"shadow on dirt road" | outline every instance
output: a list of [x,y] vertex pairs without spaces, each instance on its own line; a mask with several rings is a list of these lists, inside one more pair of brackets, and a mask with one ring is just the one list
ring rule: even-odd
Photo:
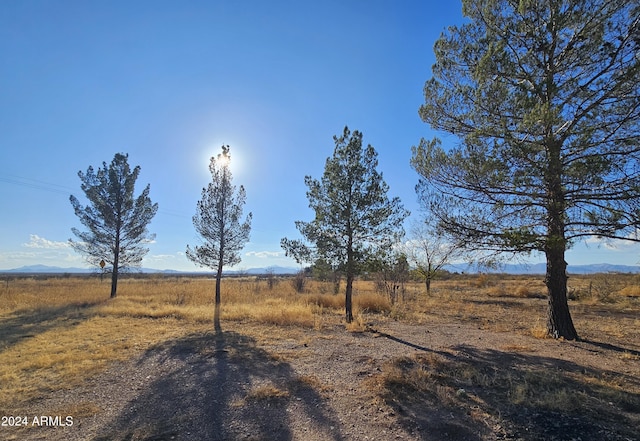
[[[157,379],[123,410],[121,414],[109,426],[112,430],[99,436],[95,441],[118,440],[144,440],[149,441],[172,440],[288,440],[294,438],[304,439],[306,432],[313,433],[314,439],[341,440],[338,421],[314,387],[297,376],[289,364],[275,359],[256,345],[252,338],[233,332],[223,332],[219,328],[217,333],[195,335],[165,343],[160,347],[149,351],[149,355],[162,352],[161,363],[176,364],[169,374]],[[143,357],[138,367],[143,370],[147,356]]]

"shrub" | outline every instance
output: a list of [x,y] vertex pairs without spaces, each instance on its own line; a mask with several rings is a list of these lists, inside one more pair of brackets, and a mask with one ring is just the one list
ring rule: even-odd
[[307,279],[305,274],[303,271],[299,271],[291,280],[291,282],[293,287],[297,293],[303,293],[305,290]]
[[328,294],[311,294],[306,297],[307,302],[324,308],[339,309],[344,308],[344,300],[345,300],[343,296]]
[[380,294],[374,293],[365,293],[354,296],[354,304],[360,309],[367,312],[376,313],[387,313],[391,311],[391,304],[388,298]]
[[630,286],[627,286],[621,290],[620,290],[618,294],[622,296],[631,297],[640,297],[640,286],[634,285]]

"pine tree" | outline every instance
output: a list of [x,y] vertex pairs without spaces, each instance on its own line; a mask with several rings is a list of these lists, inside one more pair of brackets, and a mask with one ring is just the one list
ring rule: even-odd
[[241,262],[240,251],[249,239],[251,225],[252,213],[248,214],[243,222],[241,218],[246,198],[245,188],[241,185],[237,191],[232,182],[232,174],[229,167],[231,158],[229,152],[229,146],[222,146],[222,153],[211,158],[209,168],[213,179],[202,191],[202,196],[197,205],[196,213],[193,217],[193,224],[202,241],[202,245],[197,245],[192,248],[187,246],[186,254],[189,259],[198,265],[216,270],[216,281],[215,302],[217,308],[220,304],[221,298],[220,287],[223,267],[236,265]]
[[568,307],[565,251],[575,242],[591,237],[638,240],[640,184],[640,7],[637,1],[615,0],[548,0],[542,1],[464,0],[463,13],[471,22],[449,28],[435,44],[436,64],[424,88],[425,102],[419,113],[423,120],[435,129],[456,135],[461,143],[445,151],[438,140],[424,141],[413,151],[413,166],[423,178],[419,186],[426,207],[451,236],[466,243],[468,247],[490,253],[544,253],[547,264],[546,283],[549,295],[548,330],[551,336],[578,339]]
[[353,281],[363,263],[381,248],[390,248],[403,234],[402,224],[408,213],[402,206],[398,198],[388,199],[387,194],[389,188],[378,170],[377,151],[370,145],[363,149],[361,132],[350,132],[346,126],[341,137],[334,137],[335,147],[333,155],[326,160],[324,173],[320,181],[309,176],[305,177],[309,205],[315,212],[315,219],[310,222],[297,221],[296,226],[306,241],[283,238],[281,242],[283,249],[300,263],[311,263],[321,258],[335,268],[343,268],[346,276],[345,315],[348,324],[353,320],[352,301]]
[[116,297],[118,276],[121,270],[140,266],[144,256],[149,250],[144,246],[156,236],[148,233],[147,227],[157,212],[158,204],[152,203],[149,197],[150,188],[149,184],[138,197],[134,199],[134,187],[140,171],[139,165],[131,171],[128,161],[128,155],[117,153],[109,166],[103,161],[103,167],[96,172],[90,165],[86,173],[77,173],[82,182],[81,188],[90,204],[84,207],[74,195],[70,196],[70,201],[78,218],[89,231],[82,231],[72,228],[79,241],[69,240],[74,250],[84,255],[89,263],[97,267],[102,262],[107,265],[106,270],[111,272],[112,277],[111,290],[111,298]]

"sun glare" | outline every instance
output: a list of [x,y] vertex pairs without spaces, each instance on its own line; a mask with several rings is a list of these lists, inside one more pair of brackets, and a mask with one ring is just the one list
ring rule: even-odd
[[[240,171],[242,163],[242,156],[238,147],[229,143],[229,157],[227,158],[222,155],[222,148],[221,150],[222,143],[218,143],[215,147],[210,147],[202,152],[203,158],[206,165],[204,169],[208,172],[210,163],[212,157],[216,159],[216,165],[229,167],[234,174],[234,175]],[[225,142],[224,145],[228,145]]]
[[216,157],[216,161],[220,166],[225,167],[229,166],[231,162],[230,160],[231,158],[230,157],[231,153],[228,154],[230,155],[226,156],[222,154],[218,154]]

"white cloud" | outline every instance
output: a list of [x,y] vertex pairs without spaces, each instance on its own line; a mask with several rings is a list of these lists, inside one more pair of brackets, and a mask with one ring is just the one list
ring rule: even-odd
[[[591,236],[584,241],[589,246],[594,245],[597,247],[602,247],[608,250],[615,251],[623,252],[627,252],[640,245],[637,241],[622,239],[611,240],[613,239],[600,238],[596,236]],[[635,237],[632,232],[628,237]]]
[[275,252],[269,251],[250,251],[246,253],[245,252],[245,256],[251,256],[261,258],[265,258],[280,257],[285,253],[279,251]]
[[37,236],[39,235],[31,234],[30,237],[30,242],[21,244],[25,247],[37,249],[65,249],[70,247],[69,242],[61,242],[53,241]]
[[[176,255],[168,254],[153,254],[155,255],[150,255],[146,257],[147,259],[155,261],[171,260],[176,258]],[[177,253],[178,257],[181,254]]]

